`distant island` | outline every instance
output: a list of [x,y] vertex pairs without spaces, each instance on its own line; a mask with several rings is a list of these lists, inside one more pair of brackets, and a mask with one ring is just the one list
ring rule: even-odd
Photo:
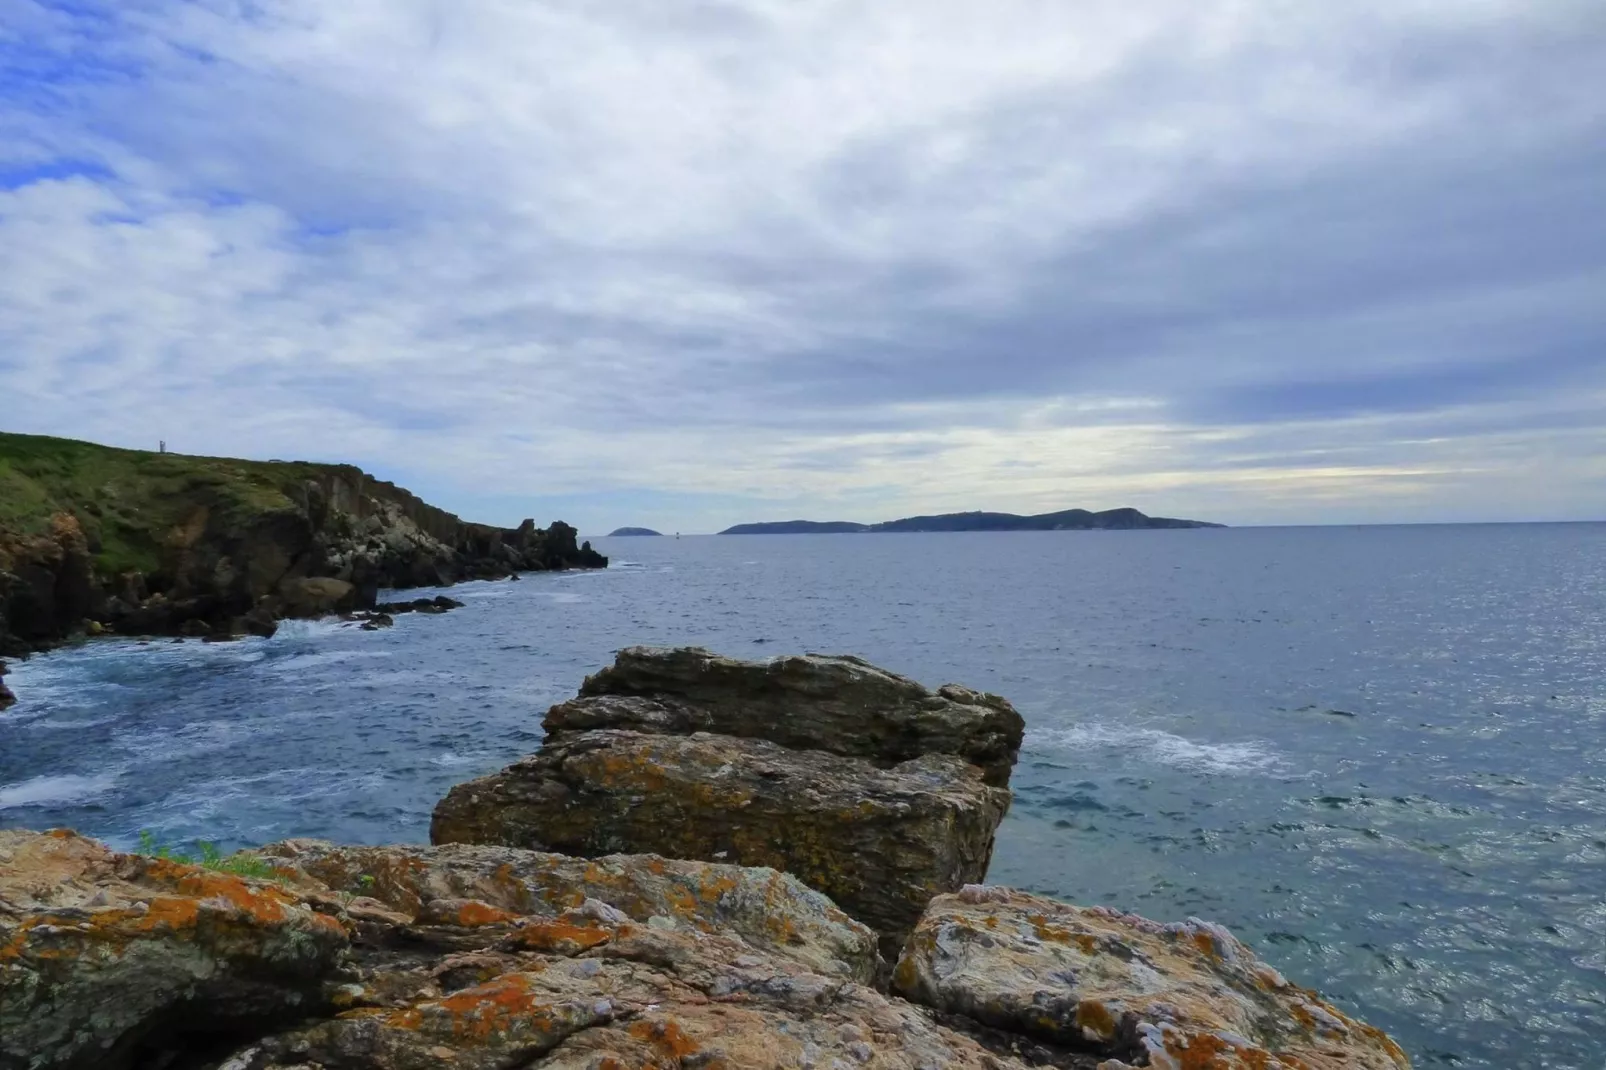
[[858,533],[870,530],[870,526],[849,522],[818,522],[801,520],[779,522],[742,524],[734,526],[719,533],[728,535],[735,534],[788,534],[811,533],[817,534]]
[[1099,512],[1077,509],[1027,516],[1005,513],[976,511],[913,517],[868,525],[849,522],[819,522],[800,520],[735,525],[719,534],[818,534],[908,532],[1118,530],[1220,528],[1226,525],[1202,521],[1149,516],[1133,508],[1119,508]]
[[616,529],[609,533],[609,537],[661,537],[662,533],[648,528],[627,526]]

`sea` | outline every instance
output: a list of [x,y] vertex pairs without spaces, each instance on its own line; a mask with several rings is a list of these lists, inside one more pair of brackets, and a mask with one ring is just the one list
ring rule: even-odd
[[1085,904],[1110,904],[1167,922],[1193,916],[1225,924],[1285,974],[1397,1037],[1420,1067],[1588,1070],[1606,1068],[1606,524],[1080,532],[598,538],[613,567],[452,588],[465,607],[443,616],[399,616],[393,629],[368,633],[334,621],[286,624],[274,638],[227,643],[101,640],[11,664],[20,704],[0,716],[0,826],[69,826],[129,849],[142,833],[182,849],[201,839],[232,849],[299,835],[362,843],[426,842],[431,806],[451,786],[538,748],[543,712],[629,644],[695,645],[749,659],[806,651],[852,653],[931,685],[952,681],[1007,696],[1029,725],[989,879]]

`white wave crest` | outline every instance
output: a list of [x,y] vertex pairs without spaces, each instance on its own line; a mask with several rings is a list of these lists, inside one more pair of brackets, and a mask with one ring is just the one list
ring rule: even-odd
[[0,810],[36,805],[70,803],[100,795],[114,787],[119,777],[117,773],[90,775],[67,775],[41,776],[13,784],[0,786]]
[[1197,742],[1163,730],[1093,722],[1059,729],[1039,729],[1027,733],[1026,748],[1032,750],[1121,752],[1141,760],[1191,771],[1227,775],[1274,774],[1287,770],[1282,756],[1265,741]]

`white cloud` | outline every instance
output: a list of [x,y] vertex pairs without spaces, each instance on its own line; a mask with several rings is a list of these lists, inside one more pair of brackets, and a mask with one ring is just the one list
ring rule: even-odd
[[[1475,215],[1504,181],[1563,190],[1543,203],[1582,215],[1601,206],[1575,160],[1603,129],[1606,17],[1587,2],[1124,2],[646,3],[383,0],[107,4],[98,16],[0,0],[0,373],[6,378],[6,427],[140,444],[162,437],[194,451],[348,459],[436,487],[495,485],[505,496],[655,489],[685,496],[676,519],[688,531],[783,501],[807,512],[868,501],[901,510],[1125,504],[1237,520],[1465,516],[1544,457],[1554,484],[1495,515],[1576,515],[1606,452],[1600,406],[1576,418],[1579,397],[1600,399],[1599,325],[1589,295],[1603,268],[1598,223],[1573,229],[1577,246],[1509,254],[1508,221]],[[1286,399],[1310,382],[1373,383],[1396,401],[1341,413]],[[1390,232],[1463,196],[1458,225]],[[1549,362],[1521,399],[1497,396],[1535,353]],[[1415,257],[1396,293],[1368,291],[1381,266]],[[1438,417],[1458,429],[1436,445],[1411,441],[1410,427]],[[54,159],[86,165],[78,175],[29,170]],[[1576,415],[1564,436],[1545,427],[1559,411]],[[1259,443],[1226,469],[1228,443]],[[592,527],[653,517],[579,516]]]

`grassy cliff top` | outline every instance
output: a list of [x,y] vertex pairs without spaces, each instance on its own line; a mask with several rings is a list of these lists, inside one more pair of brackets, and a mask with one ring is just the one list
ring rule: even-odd
[[300,490],[307,480],[343,471],[355,474],[356,469],[304,462],[266,462],[120,449],[74,440],[0,432],[0,533],[25,536],[47,532],[53,513],[69,512],[77,516],[97,556],[96,566],[105,574],[157,568],[159,548],[171,530],[202,507],[228,520],[297,509]]

